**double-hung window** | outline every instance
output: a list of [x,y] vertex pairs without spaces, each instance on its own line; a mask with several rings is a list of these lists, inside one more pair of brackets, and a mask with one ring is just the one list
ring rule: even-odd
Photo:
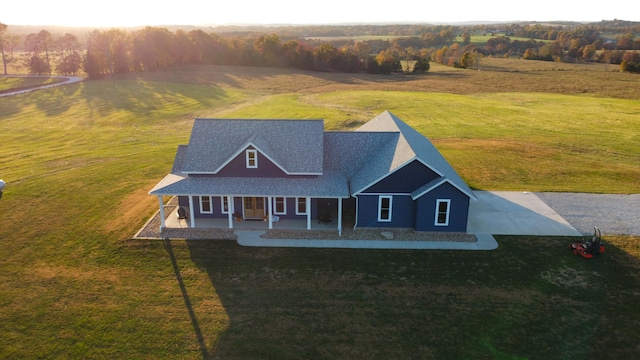
[[378,222],[391,222],[392,216],[392,204],[393,196],[379,196],[378,211]]
[[435,226],[448,226],[450,210],[450,205],[451,199],[439,199],[436,201],[435,222]]
[[252,149],[248,149],[247,151],[246,149],[246,168],[257,168],[258,166],[258,162],[257,151]]
[[300,198],[296,198],[296,215],[306,215],[307,213],[307,203],[306,198],[302,197]]
[[212,205],[211,196],[201,196],[200,199],[200,212],[203,214],[211,214],[213,213],[213,209]]
[[274,200],[274,214],[277,215],[286,215],[286,199],[283,197],[275,197]]

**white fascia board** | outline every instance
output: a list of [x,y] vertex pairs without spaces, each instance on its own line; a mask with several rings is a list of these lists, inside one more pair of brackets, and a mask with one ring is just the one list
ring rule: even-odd
[[223,164],[213,171],[184,171],[180,173],[187,175],[215,175],[226,166],[234,159],[247,149],[250,145],[252,147],[262,155],[274,164],[287,175],[308,175],[317,176],[322,175],[322,172],[318,173],[304,173],[290,172],[286,170],[277,162],[257,146],[253,142],[249,141],[242,146],[226,160]]
[[478,199],[473,192],[470,194],[466,191],[462,189],[454,183],[452,182],[447,178],[444,178],[440,181],[439,181],[432,186],[427,189],[423,191],[419,194],[415,196],[412,196],[412,199],[415,200],[421,197],[427,193],[442,185],[442,184],[446,182],[453,186],[455,188],[462,193],[466,195],[471,199],[476,200]]
[[358,191],[354,192],[353,195],[358,195],[363,191],[393,174],[406,166],[412,162],[412,161],[417,160],[433,171],[440,176],[442,176],[442,174],[429,166],[415,156],[410,159],[406,161],[402,164],[397,167],[392,171],[387,173],[376,180],[358,190]]
[[412,194],[412,199],[415,200],[421,197],[425,194],[429,192],[443,184],[444,182],[448,182],[453,185],[448,179],[444,178],[441,177],[441,180],[436,182],[431,186],[420,193],[414,196]]

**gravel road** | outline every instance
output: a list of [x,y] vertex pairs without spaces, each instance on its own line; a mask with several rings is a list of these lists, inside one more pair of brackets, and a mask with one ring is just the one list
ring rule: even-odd
[[623,234],[640,236],[640,194],[624,195],[598,194],[570,193],[546,193],[535,193],[542,200],[568,222],[577,230],[585,234],[593,234],[593,226],[598,226],[603,235]]

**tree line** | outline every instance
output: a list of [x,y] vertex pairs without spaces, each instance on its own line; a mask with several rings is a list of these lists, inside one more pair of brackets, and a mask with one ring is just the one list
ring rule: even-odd
[[[529,25],[515,24],[491,27],[471,27],[464,30],[461,35],[461,41],[435,49],[430,49],[429,54],[431,60],[442,64],[466,68],[477,64],[479,58],[487,56],[521,58],[525,59],[573,63],[578,62],[596,62],[614,64],[619,64],[622,71],[639,72],[638,63],[636,59],[640,54],[640,38],[635,37],[635,31],[640,32],[640,23],[624,22],[624,26],[619,27],[625,32],[614,34],[614,29],[603,24],[566,27],[562,25],[543,25],[539,24]],[[492,36],[482,45],[471,44],[471,35],[485,34],[490,31]],[[608,29],[608,33],[616,36],[603,36],[600,30]],[[518,37],[513,41],[511,37]]]
[[[170,30],[164,27],[146,27],[128,31],[123,29],[91,30],[85,36],[82,43],[71,32],[59,37],[45,30],[20,37],[8,33],[6,25],[0,23],[0,47],[6,74],[6,63],[21,64],[33,74],[48,75],[54,72],[69,76],[84,70],[92,79],[111,74],[160,70],[179,65],[200,64],[288,67],[318,71],[387,73],[412,69],[415,73],[429,71],[429,61],[462,68],[474,68],[480,59],[487,56],[516,57],[533,60],[572,62],[602,62],[620,64],[622,71],[639,72],[637,57],[640,49],[640,39],[635,37],[635,31],[640,31],[640,23],[615,21],[587,24],[515,24],[460,26],[393,25],[323,26],[271,28],[257,27],[226,27],[223,32],[208,32],[200,28]],[[325,38],[320,36],[362,35],[364,31],[368,34],[396,34],[380,39],[357,40],[346,38]],[[472,36],[492,35],[484,44],[472,44]],[[19,48],[25,53],[21,59],[13,54]],[[603,36],[603,31],[616,36],[612,38]],[[276,30],[268,34],[259,31]],[[309,32],[316,36],[301,36]]]
[[[357,42],[340,46],[327,42],[316,43],[299,39],[281,40],[277,34],[250,34],[242,36],[223,36],[198,29],[188,31],[178,30],[172,32],[162,27],[146,27],[138,30],[130,31],[119,29],[100,30],[95,29],[87,33],[84,45],[71,33],[55,38],[46,30],[25,35],[22,49],[24,53],[21,59],[15,55],[19,45],[16,38],[0,34],[0,48],[8,48],[8,55],[3,57],[5,65],[12,62],[27,69],[31,74],[49,75],[54,72],[65,75],[73,75],[82,70],[91,78],[98,78],[110,74],[163,70],[173,66],[193,64],[288,67],[318,71],[388,73],[402,70],[399,59],[390,51],[381,51],[372,55],[370,46],[365,42]],[[419,66],[414,68],[415,72],[428,72],[428,59],[420,59],[420,53],[411,53],[413,63],[419,61]]]

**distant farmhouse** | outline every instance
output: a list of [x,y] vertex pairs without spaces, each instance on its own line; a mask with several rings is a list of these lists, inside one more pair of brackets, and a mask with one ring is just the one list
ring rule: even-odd
[[443,232],[466,232],[469,204],[476,196],[428,139],[386,110],[354,131],[325,131],[322,120],[195,119],[189,144],[179,146],[171,172],[149,192],[159,197],[162,227],[166,227],[162,196],[178,196],[182,216],[189,227],[217,227],[234,228],[242,222],[259,220],[266,229],[287,228],[287,224],[304,224],[303,228],[310,229],[318,223],[330,224],[341,233],[346,212],[350,214],[350,226],[357,228],[412,228],[418,231]]

